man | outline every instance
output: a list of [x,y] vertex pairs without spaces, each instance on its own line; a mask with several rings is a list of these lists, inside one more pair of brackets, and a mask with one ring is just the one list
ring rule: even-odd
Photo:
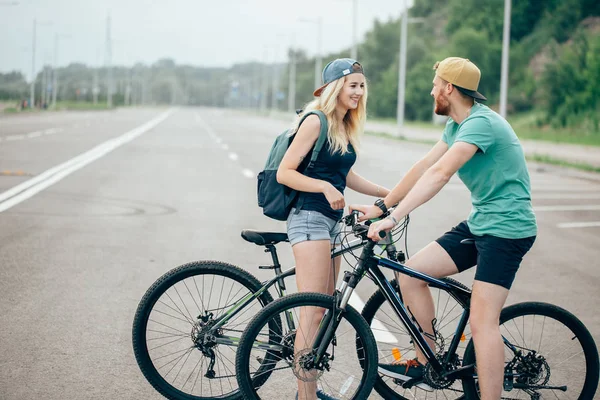
[[[518,139],[508,122],[492,110],[475,100],[487,100],[478,90],[481,72],[469,59],[449,57],[433,66],[436,72],[431,93],[435,101],[435,114],[450,116],[441,139],[422,159],[415,164],[388,195],[371,206],[350,206],[364,213],[360,220],[375,218],[387,211],[387,207],[399,203],[390,216],[371,225],[369,229],[369,237],[377,241],[380,230],[388,231],[413,210],[433,198],[456,172],[471,193],[472,210],[468,218],[414,255],[406,264],[414,269],[436,277],[452,275],[477,265],[471,303],[470,325],[475,346],[479,386],[483,400],[500,400],[503,384],[504,350],[499,327],[499,317],[522,259],[534,243],[537,232],[536,219],[531,205],[529,176],[522,148]],[[434,317],[434,304],[428,287],[424,282],[402,275],[398,277],[404,300],[425,331],[432,333],[432,321]],[[378,372],[403,380],[421,376],[426,360],[417,348],[418,359],[392,364],[380,364]],[[461,244],[462,239],[473,239],[475,244]]]

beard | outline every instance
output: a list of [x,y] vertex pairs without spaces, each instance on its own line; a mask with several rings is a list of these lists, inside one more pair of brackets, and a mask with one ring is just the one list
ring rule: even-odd
[[449,115],[450,105],[449,101],[444,97],[440,94],[437,99],[433,100],[435,101],[435,108],[434,110],[435,114],[444,116],[448,116]]

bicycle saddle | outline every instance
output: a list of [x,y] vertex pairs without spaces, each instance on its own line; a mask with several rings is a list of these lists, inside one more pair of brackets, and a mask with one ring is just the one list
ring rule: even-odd
[[269,244],[276,244],[280,242],[287,242],[288,238],[286,233],[266,232],[257,231],[253,230],[243,230],[241,233],[242,238],[250,242],[263,246]]

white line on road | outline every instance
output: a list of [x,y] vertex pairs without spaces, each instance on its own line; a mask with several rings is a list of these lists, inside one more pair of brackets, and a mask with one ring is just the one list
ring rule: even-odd
[[557,206],[542,206],[534,207],[534,211],[538,212],[547,211],[591,211],[600,210],[600,205],[559,205]]
[[10,136],[7,136],[6,139],[8,141],[20,140],[25,138],[25,136],[23,135],[14,135]]
[[27,136],[28,137],[30,138],[37,137],[41,136],[43,133],[42,131],[36,131],[34,132],[28,133]]
[[[391,344],[398,343],[398,339],[378,320],[376,319],[371,322],[371,328],[377,342],[387,343]],[[349,304],[354,308],[360,313],[364,309],[365,304],[356,292],[353,292],[349,300]]]
[[174,112],[174,109],[170,109],[155,118],[136,128],[116,138],[111,139],[72,159],[50,169],[37,176],[22,183],[0,194],[0,212],[4,211],[33,196],[48,187],[63,179],[65,177],[89,164],[119,147],[131,141],[156,126]]
[[[196,121],[203,126],[203,127],[208,133],[216,142],[216,143],[221,145],[221,148],[225,150],[225,151],[229,150],[229,145],[223,142],[223,141],[216,133],[201,117],[197,112],[196,114]],[[248,178],[254,178],[256,174],[249,169],[243,168],[241,174]],[[228,152],[228,156],[232,161],[236,161],[240,158],[236,153],[232,152]]]
[[561,223],[557,225],[560,228],[566,229],[571,228],[579,228],[596,227],[600,227],[600,221],[597,221],[593,222],[583,222],[565,223]]

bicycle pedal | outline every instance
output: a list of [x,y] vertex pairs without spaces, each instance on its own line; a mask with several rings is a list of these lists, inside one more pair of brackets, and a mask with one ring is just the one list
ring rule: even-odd
[[259,269],[273,269],[276,267],[272,266],[259,266]]

